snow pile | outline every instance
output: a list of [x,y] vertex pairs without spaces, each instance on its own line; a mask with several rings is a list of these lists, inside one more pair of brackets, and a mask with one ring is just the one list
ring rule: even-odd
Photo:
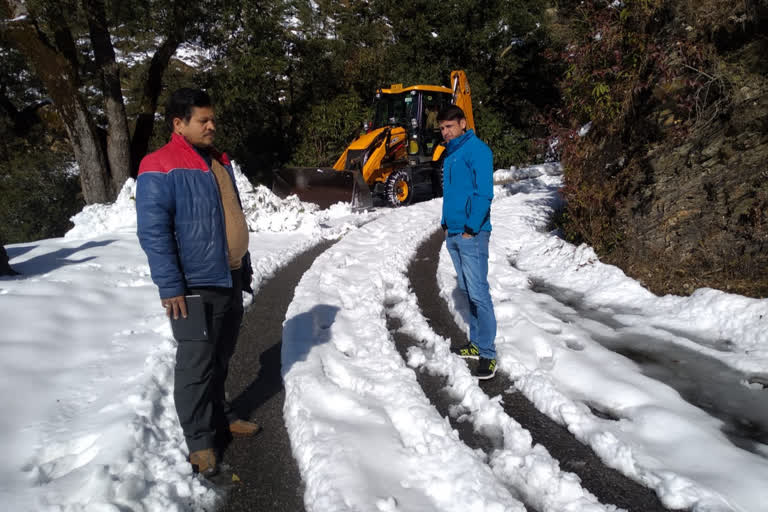
[[[761,401],[762,384],[742,385],[737,376],[711,365],[712,361],[742,367],[768,340],[758,332],[767,302],[702,289],[691,298],[653,296],[616,268],[601,264],[589,246],[575,247],[545,231],[553,212],[561,206],[557,168],[538,168],[508,174],[532,177],[495,189],[489,280],[497,310],[499,369],[514,380],[516,389],[598,454],[607,465],[655,490],[666,506],[702,512],[737,510],[760,511],[768,496],[761,482],[768,478],[767,447],[754,440],[731,441],[741,435],[719,418],[730,415],[736,423],[768,425]],[[308,510],[352,510],[375,506],[406,509],[467,510],[481,499],[458,486],[446,484],[447,501],[435,499],[434,486],[455,478],[453,461],[440,470],[431,458],[440,451],[447,459],[462,460],[461,451],[451,441],[456,434],[434,424],[422,405],[423,393],[403,369],[384,321],[387,313],[402,320],[401,330],[423,343],[409,350],[408,367],[444,376],[447,390],[459,405],[453,410],[480,432],[497,432],[502,444],[481,464],[471,460],[462,461],[463,479],[487,490],[480,508],[504,504],[502,489],[511,489],[539,511],[613,511],[612,505],[602,505],[541,446],[533,445],[529,434],[499,406],[499,397],[488,397],[471,377],[466,364],[448,353],[448,341],[437,336],[421,313],[404,272],[419,242],[435,229],[440,214],[438,201],[398,210],[345,237],[318,260],[299,285],[284,326],[283,369],[286,386],[286,422],[307,489]],[[437,277],[441,293],[454,312],[456,321],[465,327],[466,304],[455,302],[455,272],[443,247]],[[699,365],[703,385],[712,385],[715,395],[698,398],[688,394],[676,374],[686,372],[685,363]],[[644,367],[621,354],[653,349],[649,356],[668,361],[671,374],[653,378]],[[676,349],[683,345],[707,357],[700,361]],[[712,348],[722,336],[733,342]],[[711,414],[701,408],[720,401]],[[370,444],[375,446],[375,462],[371,460]],[[749,441],[752,453],[739,448]],[[764,360],[754,366],[768,367]]]
[[[175,347],[144,257],[134,234],[125,232],[83,240],[56,239],[9,247],[9,252],[22,275],[0,282],[0,322],[3,326],[0,372],[7,377],[2,387],[2,409],[14,413],[3,415],[0,426],[5,434],[0,443],[7,462],[0,469],[0,498],[9,510],[183,510],[192,500],[204,506],[213,504],[217,496],[191,477],[172,400],[173,366]],[[113,223],[109,218],[90,216],[99,226]]]
[[[768,416],[760,404],[765,400],[763,387],[748,389],[738,380],[745,376],[736,370],[765,373],[768,363],[764,356],[768,343],[762,319],[768,317],[768,302],[704,289],[689,297],[656,297],[615,267],[601,263],[591,247],[572,245],[546,231],[552,213],[560,206],[560,177],[545,176],[496,189],[489,275],[498,323],[499,367],[514,380],[516,389],[596,452],[606,464],[655,490],[666,506],[700,511],[761,510],[768,497],[763,482],[768,478],[767,447],[740,431],[742,425],[768,427]],[[451,306],[458,324],[465,325],[466,305],[454,301],[455,277],[448,253],[443,248],[438,275],[442,295]]]
[[75,226],[64,235],[64,239],[86,239],[98,237],[108,233],[116,233],[135,232],[136,227],[135,198],[136,181],[130,177],[123,186],[115,202],[110,204],[95,204],[86,206],[82,211],[70,218]]
[[[319,235],[327,238],[337,236],[356,223],[335,225],[333,229],[328,229],[332,221],[348,216],[375,215],[354,213],[348,203],[339,203],[326,210],[320,210],[316,204],[302,202],[294,195],[282,200],[261,184],[254,187],[237,164],[233,162],[233,170],[250,232],[283,232],[296,231],[309,235]],[[76,225],[64,235],[68,239],[87,239],[102,236],[108,233],[119,233],[136,232],[136,215],[135,202],[136,180],[128,179],[124,185],[116,201],[110,204],[96,204],[87,206],[70,220]]]
[[249,229],[254,232],[267,231],[271,232],[292,231],[298,230],[307,232],[311,232],[318,228],[316,217],[319,207],[310,203],[303,203],[295,196],[290,196],[283,200],[271,192],[267,187],[260,185],[254,187],[240,171],[238,166],[234,165],[236,179]]
[[[354,213],[349,203],[336,203],[326,210],[321,210],[317,205],[300,201],[297,196],[292,195],[284,199],[279,198],[266,187],[262,185],[254,187],[240,171],[237,165],[233,164],[237,183],[249,227],[252,232],[277,232],[296,231],[310,234],[322,232],[324,237],[334,237],[340,235],[342,231],[336,230],[328,231],[328,227],[334,220],[349,216],[370,215],[365,213]],[[344,229],[343,225],[339,228]]]
[[542,176],[552,176],[559,175],[562,171],[562,165],[558,162],[556,163],[546,163],[520,168],[513,166],[509,169],[500,169],[495,171],[493,175],[494,184],[498,185],[517,182],[523,180],[535,178]]

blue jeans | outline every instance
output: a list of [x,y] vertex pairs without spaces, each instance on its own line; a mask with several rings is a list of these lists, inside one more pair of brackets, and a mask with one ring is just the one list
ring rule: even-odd
[[487,278],[488,270],[488,251],[490,232],[482,231],[472,238],[465,238],[460,234],[449,234],[446,240],[446,246],[456,270],[458,286],[468,299],[470,314],[470,341],[478,347],[481,358],[495,358],[496,321]]

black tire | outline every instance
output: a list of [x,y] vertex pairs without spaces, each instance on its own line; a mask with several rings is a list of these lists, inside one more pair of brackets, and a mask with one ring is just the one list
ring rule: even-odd
[[392,172],[387,179],[385,185],[385,195],[388,202],[391,206],[403,206],[411,204],[414,195],[414,191],[410,174],[406,169],[399,169]]

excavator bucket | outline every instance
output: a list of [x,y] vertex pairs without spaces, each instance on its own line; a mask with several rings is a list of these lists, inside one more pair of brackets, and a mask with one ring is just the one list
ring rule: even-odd
[[300,200],[317,204],[324,209],[338,202],[350,202],[353,209],[364,209],[372,207],[372,196],[369,188],[359,171],[344,170],[340,171],[333,168],[297,167],[275,170],[273,178],[273,193],[283,198],[295,193]]

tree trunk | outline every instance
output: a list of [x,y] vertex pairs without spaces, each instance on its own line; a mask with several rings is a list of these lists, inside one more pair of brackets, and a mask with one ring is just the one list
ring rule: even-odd
[[104,0],[83,0],[83,7],[87,14],[90,33],[97,67],[101,72],[106,115],[108,121],[107,142],[106,147],[112,181],[112,192],[116,197],[125,182],[131,176],[131,152],[129,130],[122,93],[119,68],[111,41],[106,18]]
[[[10,41],[23,53],[34,67],[54,102],[55,107],[65,125],[79,168],[81,185],[84,198],[87,204],[109,202],[115,197],[108,182],[106,159],[99,140],[95,124],[79,91],[80,80],[78,71],[69,58],[50,45],[29,16],[19,17],[27,12],[20,0],[0,0],[0,4],[15,19],[5,23],[5,31]],[[48,20],[52,23],[64,20]]]
[[176,0],[173,4],[173,23],[168,29],[165,39],[153,56],[144,85],[141,103],[131,144],[131,150],[133,162],[132,176],[136,176],[141,158],[148,152],[149,141],[152,137],[159,97],[162,87],[162,79],[171,59],[180,44],[184,41],[187,25],[194,12],[187,3]]
[[51,20],[51,30],[53,30],[54,40],[54,45],[58,51],[67,59],[75,70],[80,74],[81,68],[76,45],[69,26],[66,20],[69,19],[70,9],[77,8],[69,1],[60,1],[45,1],[41,3],[44,15],[47,20]]
[[17,275],[18,273],[11,268],[9,264],[9,259],[6,251],[4,247],[4,240],[0,239],[0,276]]
[[162,78],[171,58],[182,41],[181,34],[170,34],[153,55],[144,85],[142,98],[131,145],[131,151],[133,162],[132,176],[136,176],[141,158],[148,152],[149,141],[152,137],[159,97],[162,87]]

